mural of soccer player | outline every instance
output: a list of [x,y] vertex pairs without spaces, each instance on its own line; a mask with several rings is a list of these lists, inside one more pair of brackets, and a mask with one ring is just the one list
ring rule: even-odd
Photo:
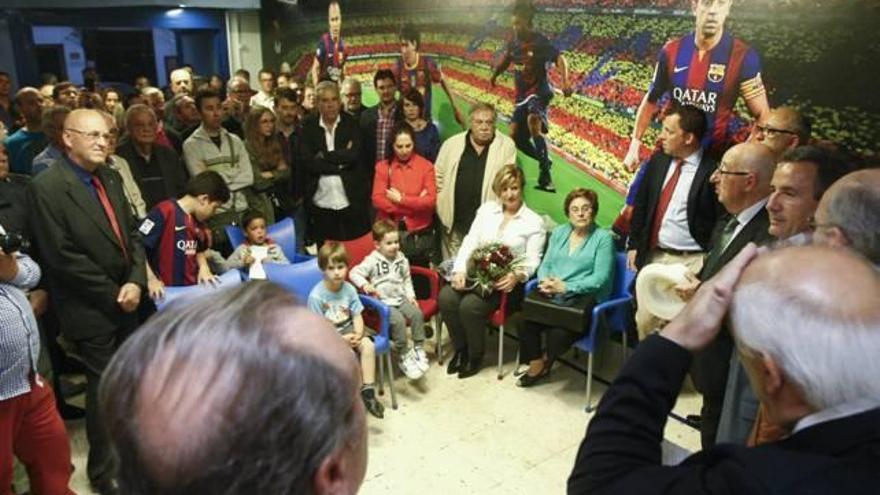
[[724,31],[724,23],[730,12],[732,0],[691,0],[696,22],[696,30],[681,37],[668,41],[660,51],[652,82],[638,109],[629,149],[623,163],[633,172],[639,165],[638,156],[641,140],[657,109],[658,100],[667,92],[680,103],[697,106],[706,112],[709,126],[702,145],[711,152],[720,156],[731,144],[733,130],[731,126],[734,119],[733,107],[739,95],[744,98],[750,114],[758,121],[770,109],[761,76],[760,60],[756,51],[744,42]]
[[424,98],[425,105],[423,117],[430,122],[432,114],[432,83],[438,83],[446,93],[454,114],[455,121],[464,128],[465,124],[454,98],[444,79],[439,63],[429,56],[420,53],[420,33],[415,25],[407,23],[402,27],[399,35],[401,55],[394,68],[395,76],[401,96],[413,87],[417,88]]
[[345,46],[341,36],[341,27],[342,21],[341,10],[339,2],[334,0],[329,3],[328,11],[329,31],[320,37],[311,70],[312,85],[316,86],[321,80],[331,80],[339,84],[344,80],[344,66],[347,56]]
[[[660,51],[651,84],[638,109],[628,151],[622,164],[633,173],[640,166],[639,153],[642,138],[656,112],[659,99],[667,93],[678,102],[700,108],[707,114],[708,127],[702,143],[704,150],[719,157],[732,145],[734,113],[733,108],[738,97],[742,95],[753,118],[760,122],[770,110],[761,75],[760,59],[756,51],[744,42],[724,31],[724,24],[730,12],[732,0],[690,0],[696,23],[695,31],[667,42]],[[619,235],[627,236],[635,197],[644,173],[642,169],[631,182],[624,207],[612,226]],[[649,147],[655,143],[647,143]]]
[[547,113],[550,101],[554,93],[548,81],[548,66],[553,62],[561,73],[562,91],[565,96],[571,95],[567,62],[558,49],[554,47],[546,37],[532,30],[534,10],[530,0],[517,0],[513,8],[512,19],[513,35],[507,42],[502,59],[494,69],[490,84],[494,87],[496,78],[513,63],[514,67],[515,95],[515,106],[510,125],[510,131],[518,149],[537,161],[540,170],[537,189],[548,192],[556,192],[551,175],[551,163],[544,135],[548,129]]

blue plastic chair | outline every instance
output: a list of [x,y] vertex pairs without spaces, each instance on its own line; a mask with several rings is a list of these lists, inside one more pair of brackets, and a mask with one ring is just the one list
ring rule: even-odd
[[[313,258],[304,262],[286,265],[280,264],[268,264],[264,265],[268,281],[276,283],[295,295],[303,304],[307,304],[308,297],[313,287],[323,279],[323,274],[318,265],[317,260]],[[390,310],[387,305],[372,297],[360,294],[360,300],[367,310],[375,311],[379,318],[379,328],[375,329],[378,333],[373,338],[376,355],[379,359],[379,391],[381,395],[384,391],[385,371],[387,367],[389,389],[391,396],[393,410],[398,407],[393,381],[394,380],[391,356],[390,327]]]
[[[279,245],[285,255],[291,263],[298,263],[310,260],[311,256],[299,254],[296,250],[296,233],[293,218],[287,217],[267,227],[267,236]],[[227,225],[225,230],[233,249],[245,242],[245,237],[243,229],[236,225]]]
[[167,286],[165,289],[165,294],[164,298],[156,302],[157,310],[160,311],[172,303],[178,303],[181,301],[189,301],[199,296],[224,288],[237,286],[243,282],[241,274],[238,270],[231,270],[218,277],[218,282],[212,285],[208,284],[201,284],[186,286]]
[[[587,354],[588,358],[586,386],[586,412],[592,412],[591,390],[593,369],[593,354],[596,349],[596,341],[600,320],[603,316],[609,329],[622,334],[624,358],[626,357],[627,341],[627,324],[628,308],[634,297],[629,291],[636,274],[627,267],[627,261],[626,252],[616,253],[614,277],[612,292],[607,300],[594,306],[590,325],[581,338],[574,343],[573,347]],[[526,295],[537,287],[538,280],[532,280],[525,287]]]

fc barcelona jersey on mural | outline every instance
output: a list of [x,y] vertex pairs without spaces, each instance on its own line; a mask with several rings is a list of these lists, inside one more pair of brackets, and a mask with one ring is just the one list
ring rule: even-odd
[[701,58],[695,43],[695,32],[670,41],[661,49],[648,95],[649,101],[655,102],[668,91],[676,102],[700,107],[707,114],[709,127],[703,144],[711,147],[724,146],[733,135],[733,108],[740,93],[746,100],[762,95],[766,92],[761,77],[760,59],[755,50],[742,41],[725,32],[718,44]]
[[320,73],[319,78],[322,80],[328,79],[338,83],[342,82],[341,78],[345,62],[347,56],[344,43],[341,38],[335,41],[332,38],[329,33],[324,33],[318,41],[316,56],[320,66]]
[[423,96],[425,105],[424,116],[427,120],[431,120],[432,98],[432,83],[440,83],[442,79],[442,75],[439,64],[432,58],[424,55],[419,54],[418,60],[414,67],[410,67],[405,64],[402,57],[399,58],[395,67],[395,77],[398,82],[398,88],[401,95],[413,87],[417,88]]
[[514,36],[507,41],[505,57],[509,58],[514,67],[514,78],[516,94],[516,104],[520,104],[528,98],[534,95],[549,97],[553,95],[549,83],[547,73],[550,64],[555,62],[559,55],[558,49],[544,36],[538,33],[531,33],[528,39],[522,40]]

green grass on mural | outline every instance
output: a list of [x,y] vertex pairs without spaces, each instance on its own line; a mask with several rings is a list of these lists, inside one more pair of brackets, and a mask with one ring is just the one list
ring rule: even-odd
[[[563,207],[564,197],[575,187],[584,187],[592,189],[598,194],[600,206],[597,221],[600,226],[609,227],[624,204],[624,198],[618,192],[581,170],[576,166],[557,154],[551,152],[553,163],[553,177],[558,191],[553,194],[535,190],[533,186],[537,183],[538,170],[536,162],[521,152],[517,159],[525,172],[527,184],[525,195],[526,203],[539,214],[551,216],[557,223],[565,222]],[[438,87],[432,93],[435,117],[440,128],[441,138],[445,139],[462,131],[454,119],[452,109],[444,92]],[[373,89],[364,84],[363,97],[365,105],[374,105],[379,101]],[[466,117],[469,104],[462,99],[457,99],[462,113]],[[499,127],[503,132],[508,133],[507,124],[501,123]]]

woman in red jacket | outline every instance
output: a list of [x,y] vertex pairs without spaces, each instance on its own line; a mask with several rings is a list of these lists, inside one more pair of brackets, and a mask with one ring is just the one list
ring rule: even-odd
[[427,266],[436,251],[433,222],[436,205],[436,189],[434,169],[432,163],[415,152],[415,133],[407,123],[401,123],[392,134],[392,155],[390,159],[382,160],[376,164],[372,195],[372,202],[376,210],[376,220],[388,219],[398,224],[401,231],[401,248],[412,264],[416,265]]

